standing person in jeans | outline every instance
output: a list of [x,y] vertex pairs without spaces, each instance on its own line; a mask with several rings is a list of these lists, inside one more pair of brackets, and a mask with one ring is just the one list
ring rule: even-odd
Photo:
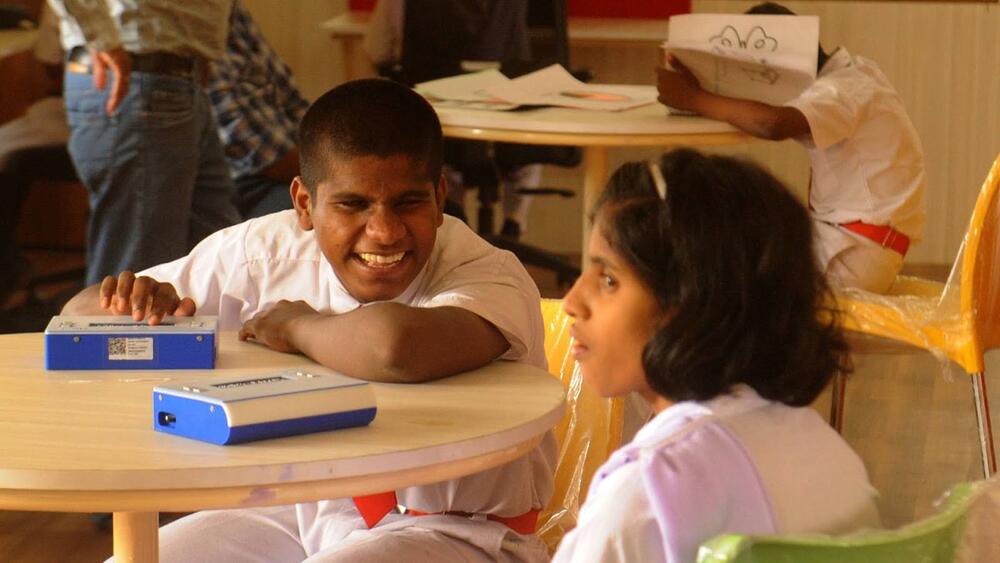
[[218,121],[218,130],[236,189],[236,204],[243,220],[293,208],[288,186],[299,173],[299,163],[296,130],[309,105],[296,86],[291,71],[268,43],[247,10],[237,0],[232,11],[225,57],[213,64],[205,87]]
[[182,256],[206,235],[240,220],[233,202],[233,187],[209,102],[202,88],[207,62],[221,58],[225,47],[232,0],[206,0],[182,5],[171,0],[155,0],[90,2],[85,0],[49,0],[60,19],[61,37],[67,56],[64,95],[70,129],[69,151],[79,176],[90,192],[90,215],[87,240],[87,284],[125,269],[140,269]]

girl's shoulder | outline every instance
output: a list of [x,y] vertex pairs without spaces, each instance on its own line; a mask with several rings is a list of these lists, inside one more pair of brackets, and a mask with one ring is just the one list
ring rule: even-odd
[[661,412],[640,429],[633,440],[616,451],[599,471],[596,479],[601,480],[617,471],[645,473],[647,478],[653,477],[670,480],[683,480],[688,477],[697,478],[706,469],[734,464],[746,466],[752,465],[738,437],[730,428],[735,419],[772,404],[761,399],[752,391],[738,395],[732,395],[705,402],[684,402],[675,404]]
[[[616,451],[596,476],[587,500],[588,505],[612,506],[616,504],[627,505],[630,513],[646,517],[637,520],[669,535],[657,534],[658,548],[666,560],[693,560],[700,543],[728,528],[767,533],[777,532],[777,524],[767,494],[753,462],[727,424],[732,406],[710,403],[678,403],[663,411],[641,429],[633,441]],[[741,506],[740,511],[724,511],[720,507]],[[638,517],[629,516],[630,530]],[[629,530],[621,530],[619,535],[632,534]]]

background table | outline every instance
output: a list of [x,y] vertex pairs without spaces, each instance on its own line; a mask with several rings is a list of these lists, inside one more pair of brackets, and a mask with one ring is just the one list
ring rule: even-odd
[[494,467],[528,453],[562,417],[564,392],[561,383],[542,369],[500,361],[479,370],[422,385],[376,384],[378,414],[371,426],[222,447],[153,431],[152,387],[168,377],[173,381],[263,373],[314,363],[301,356],[277,353],[260,346],[237,341],[235,333],[223,333],[215,371],[45,372],[42,334],[1,335],[0,345],[0,509],[114,513],[114,550],[119,560],[157,560],[157,512],[274,505],[358,495],[447,480]]
[[[451,138],[547,145],[571,145],[584,148],[583,214],[588,213],[603,189],[608,176],[608,152],[611,147],[646,147],[684,145],[719,145],[751,142],[755,139],[726,123],[695,116],[670,115],[663,105],[657,103],[619,112],[602,112],[553,107],[512,111],[476,110],[442,106],[435,107],[442,124],[444,135]],[[590,228],[584,221],[582,250],[585,257]]]
[[[623,18],[582,18],[572,17],[567,19],[567,34],[570,45],[593,46],[603,47],[659,44],[667,39],[668,20],[654,20]],[[371,18],[371,12],[363,11],[348,11],[323,22],[320,26],[340,48],[345,67],[345,78],[349,80],[363,76],[366,72],[360,67],[366,58],[361,51],[362,42]]]

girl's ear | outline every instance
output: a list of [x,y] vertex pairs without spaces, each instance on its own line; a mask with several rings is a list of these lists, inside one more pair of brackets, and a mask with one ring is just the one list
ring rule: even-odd
[[313,203],[312,196],[299,175],[292,180],[290,187],[290,194],[298,219],[299,226],[304,230],[308,231],[313,229],[313,222],[311,216],[311,211]]

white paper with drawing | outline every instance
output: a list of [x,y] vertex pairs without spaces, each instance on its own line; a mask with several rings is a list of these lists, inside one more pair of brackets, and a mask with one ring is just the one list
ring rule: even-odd
[[444,78],[417,84],[415,90],[439,106],[449,106],[470,109],[506,110],[524,106],[555,106],[604,111],[618,111],[654,103],[657,96],[655,89],[648,86],[589,84],[579,81],[561,66],[555,64],[514,79],[509,79],[497,70],[490,70]]
[[819,39],[819,18],[814,16],[709,14],[674,15],[670,20],[668,41],[662,46],[690,69],[705,90],[725,96],[754,100],[776,105],[782,104],[796,97],[815,80]]

